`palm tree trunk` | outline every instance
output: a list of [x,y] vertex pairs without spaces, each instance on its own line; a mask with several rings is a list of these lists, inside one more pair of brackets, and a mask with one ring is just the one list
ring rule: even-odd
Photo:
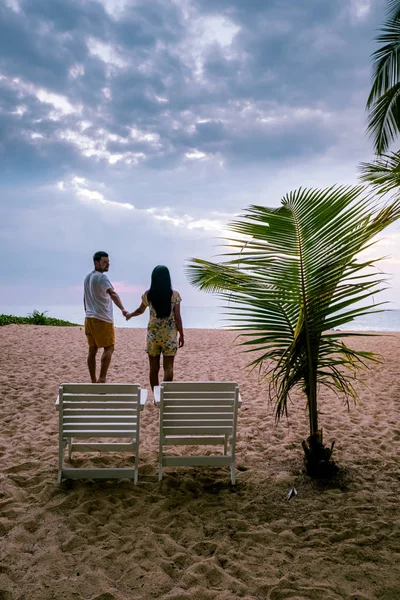
[[307,440],[303,440],[302,445],[305,454],[306,462],[306,468],[309,475],[314,476],[329,476],[336,472],[337,468],[335,464],[331,459],[334,443],[333,441],[330,448],[324,446],[322,429],[318,429],[317,391],[316,380],[311,374],[307,383],[306,391],[309,414],[310,434]]
[[309,424],[310,422],[310,436],[313,436],[318,433],[318,420],[317,401],[317,397],[316,382],[314,377],[311,377],[311,380],[309,381],[308,394]]

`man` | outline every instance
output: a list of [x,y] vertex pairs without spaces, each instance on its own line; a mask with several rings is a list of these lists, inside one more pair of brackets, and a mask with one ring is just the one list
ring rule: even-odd
[[[92,383],[105,383],[108,370],[114,350],[115,338],[113,315],[113,301],[125,317],[128,313],[124,307],[120,298],[114,289],[106,273],[109,269],[110,264],[108,254],[100,250],[93,255],[94,270],[85,277],[84,285],[85,331],[89,346],[89,350],[87,362]],[[96,380],[96,357],[98,348],[104,348],[101,360],[100,376]]]

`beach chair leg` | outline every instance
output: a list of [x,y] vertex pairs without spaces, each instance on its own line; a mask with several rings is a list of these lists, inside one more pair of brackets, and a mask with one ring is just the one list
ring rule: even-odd
[[225,435],[224,440],[224,455],[228,454],[227,453],[227,447],[228,437],[229,436]]
[[135,467],[134,482],[135,486],[138,482],[139,459],[139,436],[137,439],[137,442],[134,449],[135,455]]
[[163,476],[163,471],[162,464],[160,461],[159,465],[158,480],[161,481]]
[[61,439],[59,443],[59,462],[58,479],[58,483],[61,483],[62,479],[62,475],[64,462],[64,456],[66,443],[65,439]]
[[67,442],[68,444],[68,456],[69,460],[71,460],[72,454],[72,438],[68,438]]
[[232,485],[235,485],[236,478],[235,475],[235,468],[234,464],[230,466],[231,472],[231,481]]

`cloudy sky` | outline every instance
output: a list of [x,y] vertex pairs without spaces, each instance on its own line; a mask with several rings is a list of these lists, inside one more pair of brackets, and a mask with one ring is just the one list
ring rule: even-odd
[[[365,104],[370,84],[370,55],[374,48],[373,38],[384,17],[384,0],[115,0],[0,0],[0,234],[3,256],[0,307],[14,305],[44,306],[81,303],[83,276],[92,268],[91,255],[100,248],[109,252],[111,261],[110,277],[127,305],[133,308],[148,283],[151,270],[158,263],[169,265],[175,286],[189,305],[207,305],[208,297],[190,288],[182,269],[188,256],[209,258],[218,252],[217,243],[227,221],[252,202],[276,207],[284,193],[301,186],[326,186],[335,183],[356,183],[358,162],[372,159],[372,144],[365,134]],[[400,297],[399,227],[392,227],[378,252],[392,255],[382,266],[394,275],[388,299]]]

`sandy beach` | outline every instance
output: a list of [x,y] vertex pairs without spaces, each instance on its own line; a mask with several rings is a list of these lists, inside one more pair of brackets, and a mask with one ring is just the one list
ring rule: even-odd
[[[244,369],[249,358],[234,346],[235,333],[215,330],[186,330],[186,344],[176,359],[175,380],[237,380],[244,403],[239,413],[237,451],[237,486],[231,487],[228,468],[190,468],[169,469],[160,485],[157,480],[158,407],[148,403],[142,412],[139,485],[126,480],[78,481],[57,485],[58,422],[54,404],[60,382],[87,382],[86,343],[83,328],[47,327],[12,325],[0,328],[1,357],[0,386],[2,432],[1,441],[1,551],[0,600],[131,600],[135,599],[194,600],[400,600],[400,333],[350,340],[348,344],[382,353],[383,363],[373,366],[358,386],[361,402],[348,410],[340,398],[324,388],[320,393],[320,420],[326,443],[336,439],[334,457],[341,469],[334,481],[313,481],[304,474],[301,441],[308,433],[308,420],[302,395],[294,396],[287,419],[275,425],[274,407],[269,404],[266,385],[259,385],[257,374]],[[148,387],[144,329],[117,329],[116,349],[109,372],[109,382],[137,382]],[[294,486],[299,494],[287,502],[287,492]],[[105,458],[95,456],[91,462],[100,466]],[[81,457],[76,461],[84,467],[88,459]]]

